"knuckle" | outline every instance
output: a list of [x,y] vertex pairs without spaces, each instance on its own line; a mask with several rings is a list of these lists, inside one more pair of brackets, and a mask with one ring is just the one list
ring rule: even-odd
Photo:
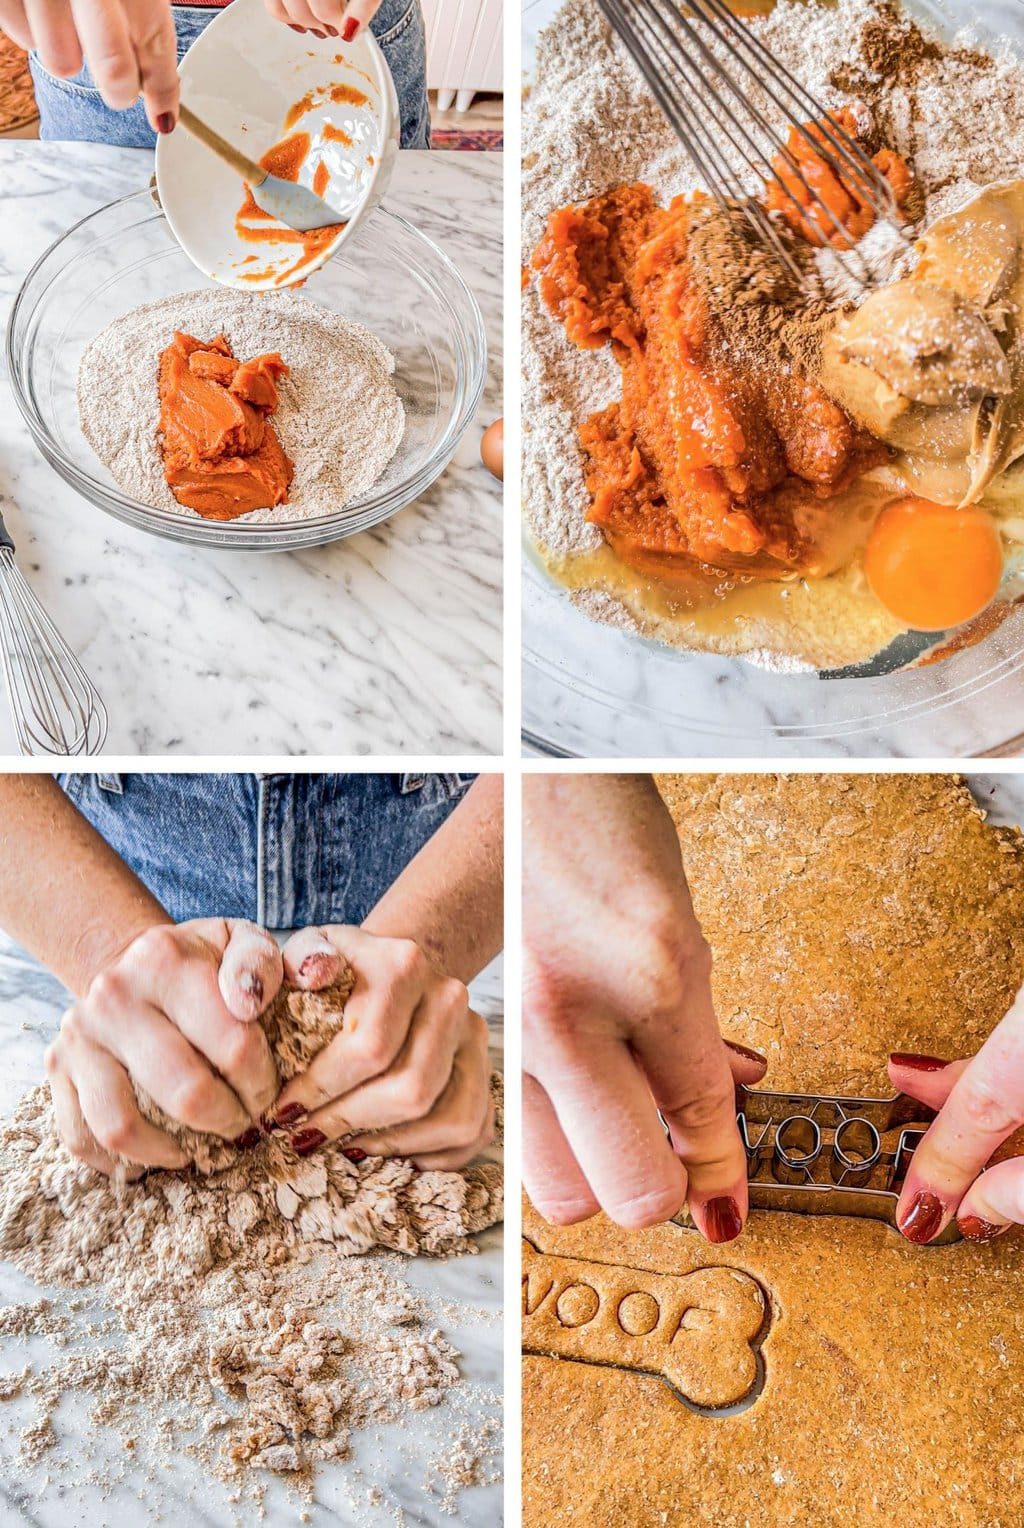
[[44,1069],[48,1077],[53,1077],[62,1071],[62,1059],[60,1041],[56,1039],[48,1045],[44,1053]]
[[426,958],[418,944],[414,940],[400,939],[394,941],[393,963],[395,971],[400,978],[411,981],[423,976],[427,968]]
[[173,1118],[184,1124],[201,1129],[207,1127],[215,1096],[215,1083],[211,1074],[196,1068],[178,1080],[173,1090],[169,1112]]
[[717,1082],[702,1089],[692,1097],[670,1105],[663,1102],[663,1107],[677,1129],[687,1135],[701,1135],[714,1132],[733,1119],[735,1111],[735,1095],[729,1087],[723,1087]]
[[1019,1123],[1018,1114],[1011,1101],[996,1093],[989,1085],[979,1082],[972,1082],[964,1087],[959,1102],[964,1122],[968,1129],[988,1136],[1009,1134]]
[[229,1075],[241,1073],[249,1069],[256,1058],[256,1052],[258,1045],[258,1034],[252,1027],[238,1023],[232,1026],[227,1033],[220,1048],[219,1069]]
[[460,1015],[468,1011],[468,989],[465,983],[453,977],[441,977],[438,983],[438,995],[448,1011]]
[[108,1152],[114,1155],[128,1155],[134,1139],[134,1123],[127,1112],[116,1110],[92,1126],[93,1134],[98,1143]]
[[[127,988],[126,978],[119,968],[106,967],[97,974],[90,985],[87,996],[90,1007],[109,1012],[119,1007],[125,995]],[[84,1032],[84,1011],[81,1005],[74,1005],[73,1011],[77,1008],[78,1016],[79,1032]]]
[[405,1079],[399,1091],[399,1105],[405,1119],[421,1119],[429,1113],[436,1099],[437,1094],[429,1079],[421,1073]]
[[180,948],[178,931],[173,925],[154,925],[138,936],[130,947],[136,964],[144,968],[162,970],[170,963],[179,959]]
[[363,1031],[357,1043],[352,1046],[363,1066],[375,1075],[387,1068],[393,1058],[393,1051],[387,1035],[381,1026],[370,1026]]

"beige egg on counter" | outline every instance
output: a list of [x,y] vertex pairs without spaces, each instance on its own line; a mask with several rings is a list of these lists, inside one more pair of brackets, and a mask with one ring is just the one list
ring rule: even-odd
[[499,480],[503,480],[503,417],[493,422],[484,432],[481,442],[480,451],[482,463],[493,476]]

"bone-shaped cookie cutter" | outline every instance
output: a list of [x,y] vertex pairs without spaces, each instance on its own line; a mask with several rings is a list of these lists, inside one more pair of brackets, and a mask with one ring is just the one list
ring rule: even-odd
[[[746,1153],[750,1208],[878,1219],[896,1228],[896,1209],[909,1164],[936,1112],[903,1093],[889,1098],[863,1098],[774,1092],[738,1086],[736,1090],[737,1123]],[[961,1239],[955,1216],[931,1246],[944,1245]],[[688,1228],[694,1224],[685,1210],[672,1219]]]
[[764,1385],[764,1366],[760,1350],[771,1320],[770,1302],[760,1284],[745,1271],[727,1266],[702,1266],[687,1272],[667,1273],[543,1253],[524,1237],[522,1244],[523,1312],[523,1347],[526,1352],[645,1374],[660,1379],[684,1405],[705,1415],[728,1416],[753,1404]]

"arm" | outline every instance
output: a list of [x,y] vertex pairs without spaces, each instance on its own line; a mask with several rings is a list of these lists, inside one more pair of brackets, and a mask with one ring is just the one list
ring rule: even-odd
[[0,924],[39,958],[77,995],[45,1060],[59,1129],[71,1153],[102,1171],[113,1172],[121,1158],[145,1165],[180,1166],[186,1158],[170,1137],[147,1122],[137,1107],[136,1083],[174,1119],[233,1140],[244,1135],[274,1100],[279,1082],[261,1027],[250,1022],[276,994],[283,973],[280,955],[271,937],[238,920],[206,919],[177,925],[48,775],[0,775]]
[[397,878],[361,926],[370,933],[414,940],[440,970],[467,983],[502,949],[503,907],[502,859],[503,847],[503,780],[498,774],[478,777],[454,812]]
[[99,970],[116,958],[145,929],[172,920],[128,867],[69,801],[55,780],[46,774],[0,774],[0,925],[51,970],[75,995],[83,995]]
[[316,989],[335,981],[347,964],[356,976],[342,1032],[282,1093],[273,1115],[279,1128],[291,1130],[293,1148],[301,1154],[317,1149],[325,1140],[347,1138],[347,1148],[359,1154],[411,1156],[421,1168],[453,1168],[471,1160],[492,1138],[494,1119],[489,1097],[486,1024],[469,1009],[465,985],[502,946],[503,780],[495,775],[479,777],[453,814],[396,879],[359,929],[339,926],[299,931],[283,949],[286,975],[299,986]]

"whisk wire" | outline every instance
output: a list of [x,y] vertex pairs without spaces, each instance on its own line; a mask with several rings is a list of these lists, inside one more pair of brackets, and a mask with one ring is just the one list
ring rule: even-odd
[[14,561],[13,548],[6,543],[0,544],[0,659],[12,707],[18,745],[23,755],[90,755],[101,751],[107,732],[107,710],[76,656],[70,651],[53,622],[34,595]]
[[[846,188],[851,188],[881,218],[890,217],[896,208],[892,188],[880,169],[832,116],[729,9],[724,0],[691,0],[682,8],[677,0],[599,0],[600,7],[638,66],[654,96],[719,205],[740,208],[760,240],[799,278],[800,270],[784,244],[767,209],[745,188],[737,161],[763,181],[773,181],[801,221],[813,215],[823,235],[830,227],[843,247],[850,234],[835,210],[808,181],[790,142],[790,134],[773,123],[744,86],[754,85]],[[708,31],[736,68],[733,73],[708,41]],[[842,254],[833,246],[835,260],[850,273]],[[730,162],[725,143],[732,149],[736,162]]]

